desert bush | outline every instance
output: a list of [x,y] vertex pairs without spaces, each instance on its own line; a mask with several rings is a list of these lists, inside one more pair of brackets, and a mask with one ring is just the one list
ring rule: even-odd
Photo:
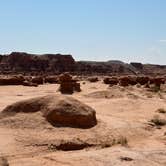
[[166,119],[163,119],[156,115],[157,116],[154,116],[151,120],[151,122],[155,124],[157,126],[162,126],[166,125]]
[[89,80],[87,81],[92,82],[98,82],[99,81],[98,77],[91,77],[87,79]]
[[166,113],[166,110],[164,108],[160,108],[156,111],[159,113],[164,113],[162,114]]
[[133,159],[129,157],[122,157],[121,155],[120,160],[123,161],[133,161]]
[[150,88],[151,93],[152,92],[156,92],[156,93],[160,91],[160,89],[161,91],[160,86],[155,85],[151,87]]
[[128,141],[126,137],[122,136],[117,140],[117,144],[119,144],[123,146],[127,146],[128,145]]

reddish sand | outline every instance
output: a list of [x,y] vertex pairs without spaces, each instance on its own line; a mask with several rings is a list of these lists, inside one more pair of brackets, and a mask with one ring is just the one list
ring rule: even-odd
[[[85,85],[81,83],[82,92],[73,94],[72,96],[95,109],[98,121],[98,123],[95,127],[88,129],[80,129],[65,127],[54,127],[46,123],[45,120],[38,116],[39,113],[29,114],[26,115],[21,113],[15,117],[11,117],[6,119],[0,119],[0,156],[4,156],[8,159],[9,165],[14,166],[57,166],[62,165],[79,166],[116,166],[123,165],[128,166],[132,165],[137,166],[153,166],[166,165],[166,126],[161,126],[161,128],[151,125],[150,120],[156,115],[166,119],[166,114],[158,113],[156,110],[160,108],[166,109],[166,87],[161,87],[164,89],[159,93],[147,91],[145,88],[129,87],[124,88],[116,86],[110,88],[101,82],[93,83],[86,82]],[[0,86],[0,112],[8,105],[24,99],[51,94],[60,94],[57,91],[59,85],[48,85],[50,84],[37,87],[11,86]],[[49,148],[49,146],[61,140],[65,140],[69,141],[77,139],[103,146],[95,146],[81,150],[73,151],[62,151]],[[115,139],[117,143],[112,143]],[[108,147],[104,145],[108,143]],[[119,145],[117,142],[119,140]]]

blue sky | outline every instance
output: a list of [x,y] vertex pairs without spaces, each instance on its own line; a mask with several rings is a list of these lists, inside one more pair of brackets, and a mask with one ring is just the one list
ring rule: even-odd
[[166,0],[0,0],[0,54],[9,53],[12,51],[23,51],[33,53],[57,53],[72,54],[76,60],[121,60],[126,62],[135,61],[146,63],[166,64]]

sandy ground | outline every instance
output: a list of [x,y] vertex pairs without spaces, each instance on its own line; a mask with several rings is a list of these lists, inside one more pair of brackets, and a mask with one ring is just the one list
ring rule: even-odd
[[[11,166],[56,166],[60,165],[83,166],[117,166],[121,165],[130,166],[130,165],[137,166],[153,166],[166,165],[166,126],[157,127],[150,125],[149,121],[156,115],[166,119],[166,114],[158,113],[156,110],[160,108],[166,108],[166,90],[160,93],[150,92],[143,88],[133,87],[122,88],[117,86],[109,87],[101,82],[91,83],[86,82],[86,84],[81,84],[82,92],[72,94],[73,97],[87,104],[96,110],[98,122],[97,126],[90,129],[77,129],[64,127],[60,128],[54,128],[51,126],[47,125],[43,119],[38,119],[38,115],[34,113],[34,116],[25,115],[20,113],[16,118],[18,119],[17,123],[11,118],[4,120],[0,119],[0,156],[3,156],[7,158]],[[0,112],[8,105],[14,102],[34,97],[57,93],[58,85],[54,84],[50,85],[42,85],[38,87],[10,86],[0,86]],[[61,151],[49,149],[46,145],[51,144],[61,139],[66,140],[78,139],[87,140],[85,141],[100,143],[103,141],[108,142],[114,139],[122,139],[122,144],[112,144],[112,146],[95,147],[74,151]],[[124,137],[127,141],[127,143],[123,143]]]

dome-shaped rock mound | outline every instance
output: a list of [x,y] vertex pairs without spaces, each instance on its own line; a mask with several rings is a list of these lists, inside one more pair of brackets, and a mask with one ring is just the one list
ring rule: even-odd
[[97,123],[95,110],[81,102],[71,97],[66,96],[54,95],[50,95],[48,96],[40,97],[26,100],[15,103],[6,107],[2,112],[1,117],[5,116],[13,116],[18,113],[28,113],[41,112],[48,122],[55,126],[64,126],[68,127],[85,128],[89,128],[95,126]]

